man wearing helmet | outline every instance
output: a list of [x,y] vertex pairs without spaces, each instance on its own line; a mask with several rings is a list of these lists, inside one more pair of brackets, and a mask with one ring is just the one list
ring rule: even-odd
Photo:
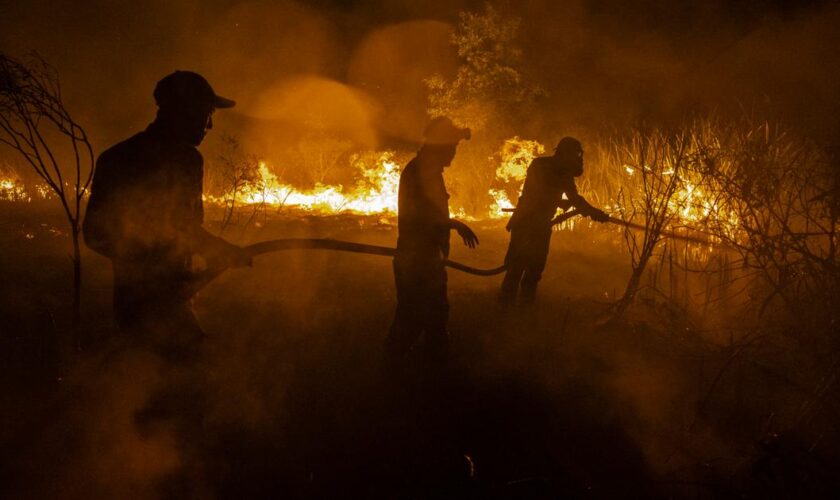
[[153,93],[158,107],[157,118],[143,131],[105,151],[98,159],[83,229],[86,245],[112,260],[114,275],[113,304],[116,322],[121,329],[136,332],[163,354],[177,356],[190,349],[204,335],[192,311],[187,290],[192,277],[192,258],[198,254],[213,265],[240,266],[249,265],[249,259],[241,248],[212,235],[203,228],[203,159],[197,148],[212,125],[212,115],[216,108],[232,108],[234,101],[217,96],[207,81],[197,73],[177,71],[159,81]]
[[511,239],[505,261],[507,269],[501,288],[500,299],[502,303],[515,303],[518,294],[521,302],[529,303],[534,301],[538,284],[547,259],[554,217],[558,208],[568,209],[573,206],[583,214],[599,222],[606,222],[609,218],[607,214],[589,204],[577,191],[574,178],[583,174],[583,151],[579,140],[569,137],[560,140],[553,156],[535,158],[530,165],[518,204],[507,226],[507,230],[511,232]]
[[447,193],[443,177],[443,169],[451,164],[459,141],[471,138],[469,129],[456,127],[449,118],[439,117],[430,122],[424,133],[425,141],[415,158],[408,163],[401,174],[399,187],[397,252],[393,264],[397,293],[397,306],[395,316],[386,343],[386,348],[393,361],[404,359],[420,336],[424,335],[426,356],[430,362],[445,361],[448,342],[447,325],[448,316],[447,279],[444,263],[449,253],[449,233],[455,229],[468,247],[473,248],[478,244],[478,239],[472,230],[463,222],[450,218]]

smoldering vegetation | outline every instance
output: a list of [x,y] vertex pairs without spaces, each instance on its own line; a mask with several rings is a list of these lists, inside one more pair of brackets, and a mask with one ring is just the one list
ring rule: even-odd
[[838,8],[822,3],[751,2],[675,6],[665,2],[528,2],[521,4],[370,2],[185,2],[116,6],[92,3],[73,16],[37,3],[4,7],[0,48],[13,54],[36,48],[60,73],[66,104],[98,150],[139,130],[152,118],[154,81],[177,68],[199,70],[221,94],[238,99],[237,111],[215,115],[216,127],[202,147],[206,159],[207,227],[238,244],[285,237],[326,237],[393,246],[397,235],[391,218],[268,202],[262,165],[285,184],[302,190],[359,183],[360,169],[387,154],[400,165],[414,153],[429,115],[447,114],[474,131],[446,175],[453,209],[475,218],[481,247],[469,252],[453,240],[453,259],[488,268],[500,264],[508,241],[502,219],[487,220],[497,191],[515,203],[521,179],[499,175],[498,168],[518,151],[533,155],[564,135],[577,135],[586,148],[586,172],[578,184],[586,197],[634,230],[573,220],[557,230],[536,306],[502,310],[495,301],[499,279],[449,273],[453,354],[449,372],[427,374],[418,363],[401,378],[383,371],[381,349],[396,303],[389,259],[325,252],[286,252],[258,258],[251,269],[229,271],[199,294],[194,304],[208,335],[197,365],[175,369],[118,334],[111,325],[109,262],[84,250],[81,323],[72,327],[70,235],[53,199],[41,199],[26,165],[3,149],[3,177],[22,181],[0,189],[0,322],[2,353],[0,496],[15,498],[400,498],[833,497],[837,491],[837,268],[837,82],[830,71],[836,58]]

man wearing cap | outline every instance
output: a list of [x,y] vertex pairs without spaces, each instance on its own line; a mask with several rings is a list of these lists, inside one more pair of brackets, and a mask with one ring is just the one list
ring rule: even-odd
[[574,179],[583,174],[583,151],[579,141],[571,137],[565,137],[560,140],[553,156],[535,158],[530,165],[518,204],[506,228],[512,234],[505,262],[507,269],[502,285],[500,299],[501,303],[515,303],[518,294],[521,302],[529,303],[534,301],[537,287],[546,263],[554,218],[558,208],[568,209],[573,206],[583,214],[599,222],[605,222],[610,218],[605,212],[592,206],[578,193]]
[[393,360],[403,360],[421,335],[425,335],[425,353],[429,361],[438,362],[445,360],[448,341],[447,326],[448,317],[447,278],[444,263],[449,253],[449,233],[455,229],[468,247],[473,248],[479,243],[475,233],[463,222],[450,218],[447,193],[443,177],[443,169],[452,163],[459,140],[471,138],[469,129],[456,127],[449,118],[439,117],[430,122],[424,133],[425,142],[416,155],[405,167],[400,177],[398,211],[398,235],[397,251],[393,264],[397,293],[397,306],[395,316],[386,343],[386,350]]
[[143,131],[105,151],[98,157],[83,229],[86,245],[112,260],[114,275],[113,304],[116,322],[121,329],[137,333],[140,341],[149,343],[162,354],[176,357],[191,351],[203,334],[191,308],[188,286],[191,281],[193,257],[200,256],[208,263],[220,266],[246,266],[250,260],[241,248],[212,235],[203,228],[203,159],[197,148],[212,125],[212,115],[216,108],[231,108],[235,103],[216,94],[204,78],[194,72],[176,71],[158,82],[153,94],[158,107],[156,119]]

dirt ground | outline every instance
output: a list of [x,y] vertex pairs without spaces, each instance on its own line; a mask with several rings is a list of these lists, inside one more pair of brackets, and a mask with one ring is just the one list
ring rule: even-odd
[[[78,329],[71,328],[68,311],[70,276],[67,235],[60,218],[31,210],[21,214],[8,204],[0,212],[0,390],[0,498],[700,498],[832,495],[834,454],[826,444],[802,444],[798,433],[766,440],[773,421],[800,407],[790,388],[752,364],[732,362],[732,349],[670,318],[639,314],[618,325],[600,326],[604,311],[626,283],[630,263],[615,234],[585,230],[556,233],[536,305],[502,309],[495,300],[501,277],[483,278],[449,271],[451,367],[431,373],[411,364],[398,375],[383,369],[382,344],[396,306],[390,258],[330,252],[284,252],[257,258],[252,269],[230,270],[204,290],[194,304],[207,336],[200,360],[188,367],[173,367],[132,345],[111,327],[109,263],[91,252],[84,256],[83,321]],[[366,217],[286,217],[269,220],[260,228],[227,228],[226,235],[240,244],[281,237],[325,237],[394,246],[395,228]],[[474,224],[482,244],[471,252],[453,235],[453,259],[481,267],[495,267],[503,258],[508,236],[499,222]],[[160,405],[171,410],[166,418],[153,418]]]

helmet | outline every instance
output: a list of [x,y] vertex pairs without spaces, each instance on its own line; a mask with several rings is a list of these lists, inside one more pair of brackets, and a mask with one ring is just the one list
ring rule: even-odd
[[555,147],[555,152],[561,154],[577,153],[582,151],[582,146],[579,140],[572,137],[567,137],[562,138],[558,143],[556,149]]

